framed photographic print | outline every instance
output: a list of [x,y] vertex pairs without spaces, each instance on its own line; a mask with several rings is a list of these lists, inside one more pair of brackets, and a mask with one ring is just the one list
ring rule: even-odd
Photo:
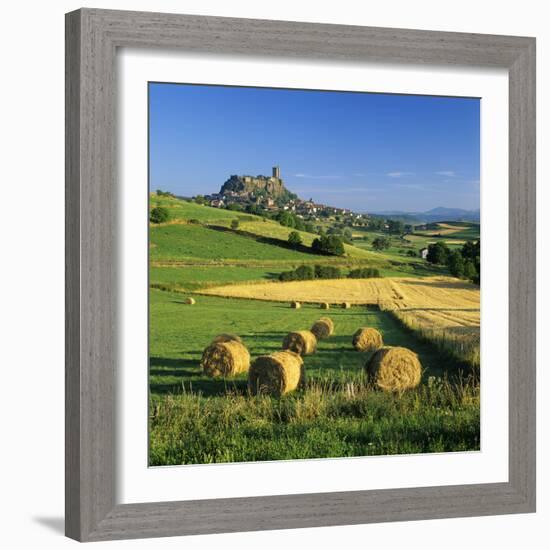
[[529,512],[535,508],[535,42],[530,38],[85,9],[67,15],[67,280],[66,495],[67,535],[78,540],[101,540]]

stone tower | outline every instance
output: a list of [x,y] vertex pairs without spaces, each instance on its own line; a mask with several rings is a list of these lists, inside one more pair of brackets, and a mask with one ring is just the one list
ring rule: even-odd
[[278,166],[274,166],[272,169],[272,177],[279,179],[280,179],[280,167]]

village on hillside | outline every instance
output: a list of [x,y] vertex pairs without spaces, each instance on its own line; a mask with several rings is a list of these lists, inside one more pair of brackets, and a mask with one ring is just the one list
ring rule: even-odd
[[281,211],[291,212],[303,218],[307,218],[313,221],[319,221],[323,218],[336,215],[348,217],[355,220],[367,219],[369,215],[354,213],[348,209],[329,206],[323,204],[315,203],[312,199],[304,200],[287,190],[280,175],[280,170],[279,166],[274,166],[270,177],[262,175],[253,176],[247,175],[232,175],[222,186],[219,193],[196,197],[194,199],[204,200],[204,203],[210,206],[220,208],[226,208],[232,205],[239,205],[244,210],[254,213],[261,211],[275,213]]

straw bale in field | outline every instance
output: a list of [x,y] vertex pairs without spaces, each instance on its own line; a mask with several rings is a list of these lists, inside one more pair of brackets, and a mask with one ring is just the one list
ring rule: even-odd
[[248,385],[249,390],[252,394],[265,393],[276,396],[280,396],[303,386],[305,382],[305,371],[302,358],[299,354],[287,350],[277,352],[267,355],[257,357],[253,362],[249,370]]
[[296,309],[300,309],[301,307],[301,303],[296,301],[292,301],[291,304],[291,308]]
[[330,309],[330,304],[327,302],[323,302],[322,304],[321,302],[320,308],[323,309],[327,310]]
[[343,309],[347,309],[351,308],[351,304],[348,302],[343,302],[341,306],[342,306]]
[[201,361],[201,367],[204,373],[209,377],[230,376],[249,371],[250,364],[250,355],[247,349],[241,342],[235,341],[220,342],[212,343],[204,350]]
[[317,340],[323,339],[328,337],[332,335],[334,331],[334,323],[330,318],[326,317],[322,317],[313,324],[311,331],[315,336]]
[[211,343],[221,343],[225,342],[234,341],[242,343],[242,342],[241,338],[237,335],[232,334],[228,333],[221,333],[214,338]]
[[303,331],[297,331],[288,333],[283,340],[283,349],[292,351],[301,355],[306,355],[315,353],[316,349],[317,340],[314,334],[310,331],[305,330]]
[[366,366],[367,375],[373,380],[376,386],[385,391],[393,391],[400,392],[410,388],[414,388],[420,383],[421,377],[422,367],[417,354],[406,348],[400,347],[391,347],[387,346],[381,348],[375,352],[368,362]]
[[383,339],[381,333],[376,329],[368,327],[361,327],[353,334],[352,344],[357,351],[373,351],[382,347],[383,345]]
[[195,299],[191,297],[186,297],[184,301],[185,304],[192,305],[196,303]]

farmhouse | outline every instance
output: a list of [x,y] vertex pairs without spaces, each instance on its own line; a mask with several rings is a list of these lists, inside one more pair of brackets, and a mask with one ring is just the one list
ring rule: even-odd
[[428,253],[428,248],[425,247],[420,250],[420,255],[422,259],[427,259]]

